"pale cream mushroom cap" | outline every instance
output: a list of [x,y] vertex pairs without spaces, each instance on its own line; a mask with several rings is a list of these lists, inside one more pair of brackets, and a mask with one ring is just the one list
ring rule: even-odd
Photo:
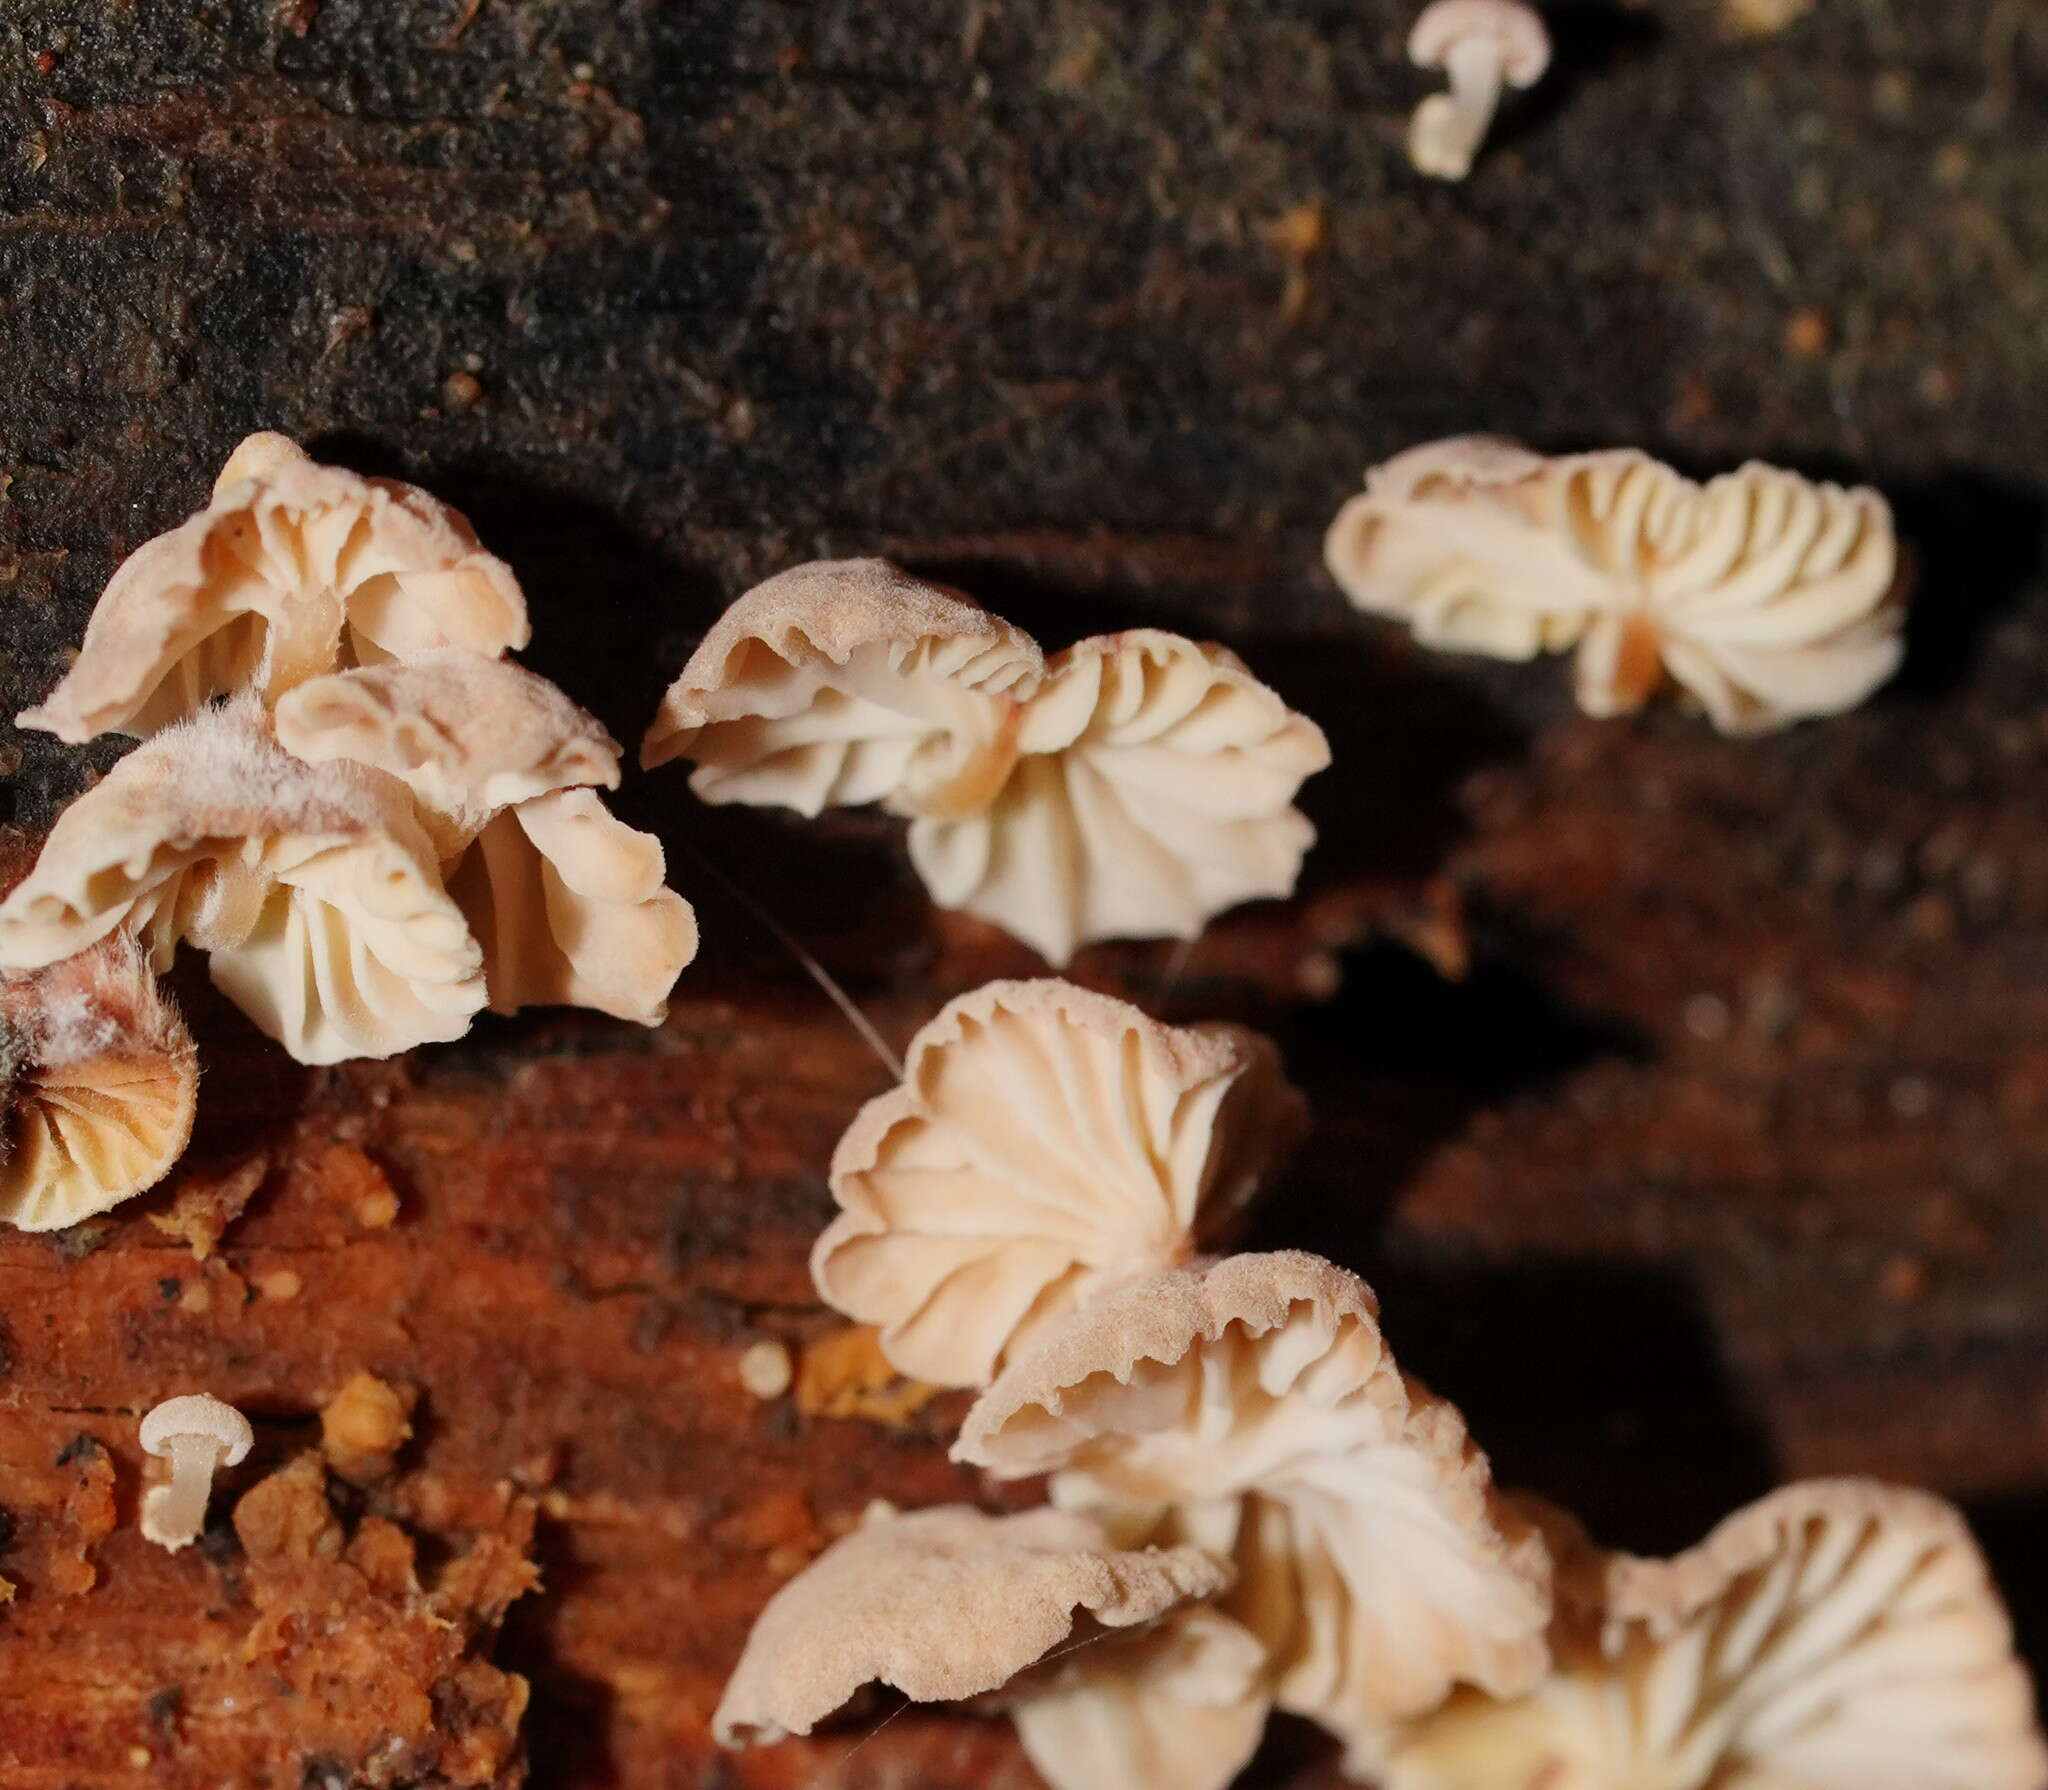
[[1263,1734],[1271,1702],[1264,1648],[1250,1631],[1204,1604],[1175,1611],[1147,1630],[1104,1637],[1094,1644],[1062,1653],[988,1700],[1008,1710],[1028,1757],[1052,1790],[1225,1790],[1250,1760]]
[[1019,699],[1037,686],[1043,657],[1028,637],[953,592],[920,581],[882,560],[852,560],[803,564],[766,581],[737,600],[711,629],[665,696],[642,747],[642,765],[649,769],[681,756],[696,760],[691,786],[705,801],[787,806],[809,816],[833,806],[883,802],[904,813],[970,812],[984,804],[1009,770]]
[[1560,1639],[1558,1669],[1526,1698],[1503,1704],[1463,1695],[1401,1735],[1386,1765],[1388,1790],[1816,1790],[2043,1790],[2048,1766],[2027,1674],[2014,1655],[2009,1621],[1961,1515],[1939,1498],[1861,1481],[1822,1481],[1793,1485],[1733,1515],[1696,1548],[1669,1561],[1611,1557],[1591,1617]]
[[275,720],[278,741],[294,756],[316,764],[345,758],[399,777],[412,790],[444,861],[455,857],[505,808],[555,790],[583,786],[618,787],[619,749],[598,721],[551,682],[508,661],[447,647],[410,659],[313,678],[279,699]]
[[1854,707],[1895,671],[1902,654],[1903,579],[1890,510],[1876,491],[1821,484],[1756,462],[1701,486],[1633,449],[1544,458],[1486,438],[1463,438],[1409,451],[1369,476],[1366,490],[1344,506],[1326,538],[1325,563],[1355,607],[1407,621],[1424,645],[1518,660],[1576,645],[1579,702],[1592,715],[1624,714],[1673,681],[1726,733],[1753,733]]
[[1400,1375],[1380,1335],[1372,1293],[1356,1277],[1311,1256],[1289,1253],[1232,1257],[1204,1271],[1173,1270],[1109,1293],[1075,1313],[1057,1334],[1011,1364],[970,1412],[953,1454],[1008,1479],[1053,1471],[1055,1502],[1099,1515],[1119,1537],[1193,1543],[1235,1561],[1239,1584],[1220,1607],[1259,1636],[1271,1656],[1279,1706],[1318,1719],[1368,1759],[1392,1722],[1437,1706],[1460,1681],[1506,1696],[1525,1692],[1545,1671],[1551,1599],[1549,1559],[1541,1537],[1493,1494],[1487,1460],[1471,1445],[1459,1413]]
[[255,1434],[247,1418],[236,1408],[204,1393],[177,1396],[159,1403],[144,1415],[139,1426],[138,1441],[148,1455],[163,1457],[175,1438],[202,1437],[217,1443],[224,1465],[238,1465],[252,1448]]
[[825,1301],[859,1321],[879,1326],[881,1349],[904,1375],[938,1385],[985,1385],[999,1367],[1104,1288],[1181,1262],[1228,1239],[1261,1184],[1306,1128],[1306,1103],[1285,1081],[1271,1042],[1235,1026],[1163,1026],[1126,1003],[1055,980],[993,983],[949,1003],[910,1043],[904,1084],[866,1104],[832,1158],[831,1187],[843,1210],[813,1249],[812,1272]]
[[480,548],[464,517],[415,487],[319,465],[279,435],[249,437],[231,457],[207,509],[140,547],[115,571],[90,620],[78,659],[50,697],[18,720],[76,744],[111,730],[146,736],[193,714],[211,698],[252,687],[271,700],[311,675],[452,645],[490,655],[525,645],[530,632],[523,596],[510,569]]
[[697,953],[698,932],[691,904],[665,885],[665,857],[659,840],[616,819],[591,788],[556,790],[508,808],[490,821],[449,877],[449,887],[482,948],[492,1010],[508,1014],[528,1005],[574,1005],[649,1026],[662,1022],[675,979]]
[[1459,45],[1481,40],[1498,47],[1505,82],[1520,89],[1534,85],[1550,67],[1552,44],[1540,14],[1521,0],[1434,0],[1417,18],[1408,41],[1409,60],[1422,67],[1443,67]]
[[1292,802],[1302,780],[1329,764],[1328,744],[1314,723],[1294,712],[1227,650],[1151,629],[1083,640],[1054,659],[1043,686],[1024,707],[1017,765],[987,808],[959,818],[919,816],[909,830],[912,859],[938,905],[992,920],[1061,966],[1083,944],[1105,938],[1194,937],[1219,912],[1249,900],[1291,895],[1315,829]]
[[198,1062],[192,1039],[132,939],[120,934],[46,968],[0,979],[0,1057],[4,1057],[6,1118],[0,1145],[0,1222],[33,1232],[62,1228],[109,1209],[161,1180],[189,1142],[196,1108]]
[[769,1744],[790,1735],[804,1735],[870,1683],[892,1686],[915,1701],[960,1700],[996,1690],[1056,1648],[1083,1619],[1110,1629],[1151,1622],[1186,1601],[1210,1597],[1230,1582],[1228,1568],[1195,1548],[1121,1550],[1087,1517],[1046,1509],[998,1518],[961,1505],[900,1514],[884,1510],[834,1545],[775,1595],[757,1621],[712,1720],[713,1732],[722,1745]]
[[38,969],[125,928],[145,944],[161,972],[181,938],[211,952],[211,977],[256,1023],[305,1063],[390,1055],[421,1042],[459,1037],[486,996],[479,948],[440,879],[438,863],[403,785],[375,770],[350,764],[306,765],[279,749],[251,698],[174,726],[130,754],[60,816],[29,876],[0,904],[0,969]]

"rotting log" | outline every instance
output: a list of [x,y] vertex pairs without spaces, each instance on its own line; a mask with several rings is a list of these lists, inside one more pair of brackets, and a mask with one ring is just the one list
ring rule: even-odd
[[[2039,1658],[2048,1658],[2048,1589],[2032,1542],[2048,1510],[2048,624],[2040,406],[2048,305],[2048,29],[2006,0],[1822,0],[1775,37],[1731,36],[1722,0],[1556,5],[1559,73],[1514,110],[1465,187],[1423,184],[1402,167],[1408,5],[909,0],[883,7],[516,0],[249,0],[203,8],[50,3],[0,23],[1,580],[9,708],[43,693],[117,557],[191,508],[241,432],[279,426],[366,470],[404,470],[462,504],[530,586],[540,667],[631,739],[720,600],[798,556],[882,549],[966,585],[1049,642],[1142,620],[1225,638],[1331,733],[1338,764],[1307,791],[1324,836],[1299,900],[1234,915],[1194,948],[1100,948],[1077,972],[1175,1019],[1233,1014],[1273,1028],[1316,1103],[1318,1132],[1255,1239],[1324,1249],[1376,1281],[1403,1361],[1464,1405],[1507,1478],[1573,1501],[1617,1542],[1668,1546],[1779,1475],[1857,1470],[1935,1484],[1970,1502]],[[420,1784],[1031,1784],[1001,1727],[924,1712],[721,1765],[706,1732],[718,1688],[760,1603],[867,1502],[977,1495],[943,1455],[957,1401],[831,1418],[741,1389],[740,1352],[772,1338],[827,1380],[850,1351],[805,1276],[833,1139],[887,1074],[782,951],[763,914],[803,940],[898,1044],[951,993],[1035,962],[986,930],[929,914],[887,821],[706,814],[674,772],[628,785],[626,812],[661,831],[707,941],[662,1031],[538,1014],[392,1065],[296,1070],[180,968],[207,1060],[200,1138],[171,1184],[75,1234],[0,1242],[0,1787]],[[1600,726],[1570,713],[1563,671],[1435,661],[1350,616],[1314,568],[1318,531],[1365,464],[1416,439],[1481,426],[1561,447],[1636,441],[1700,469],[1758,454],[1881,482],[1923,562],[1908,674],[1863,714],[1768,741],[1725,742],[1682,715]],[[259,1451],[225,1477],[207,1542],[173,1557],[140,1540],[135,1418],[162,1395],[205,1387],[258,1418]],[[345,1554],[284,1519],[237,1536],[236,1500],[318,1446],[317,1410],[358,1370],[420,1394],[393,1474],[329,1493]],[[119,747],[7,742],[17,852]],[[1328,1749],[1287,1730],[1259,1769],[1269,1783],[1333,1782]]]

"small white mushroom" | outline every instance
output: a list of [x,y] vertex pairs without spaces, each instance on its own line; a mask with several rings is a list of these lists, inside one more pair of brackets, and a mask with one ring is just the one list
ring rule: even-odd
[[249,1420],[235,1408],[203,1393],[172,1398],[155,1406],[142,1420],[138,1438],[147,1453],[170,1461],[172,1474],[169,1484],[152,1488],[142,1502],[141,1529],[147,1539],[174,1553],[197,1538],[203,1526],[214,1473],[218,1467],[241,1463],[255,1440]]
[[1551,40],[1539,15],[1521,0],[1437,0],[1420,15],[1409,37],[1409,58],[1419,66],[1444,69],[1449,79],[1449,92],[1429,96],[1418,106],[1412,120],[1409,147],[1412,164],[1425,175],[1456,181],[1466,177],[1491,125],[1505,84],[1522,90],[1534,85],[1550,66]]

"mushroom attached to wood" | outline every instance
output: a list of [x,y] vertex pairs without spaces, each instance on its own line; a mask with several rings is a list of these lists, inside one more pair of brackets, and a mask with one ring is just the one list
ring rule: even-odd
[[142,1418],[138,1437],[146,1453],[170,1461],[170,1483],[149,1489],[141,1504],[141,1529],[146,1538],[174,1553],[196,1539],[203,1528],[213,1477],[218,1467],[240,1464],[254,1443],[253,1430],[243,1413],[206,1394],[178,1396],[158,1404]]
[[1551,1601],[1549,1555],[1542,1538],[1493,1494],[1489,1469],[1454,1409],[1402,1377],[1381,1338],[1372,1294],[1356,1277],[1316,1258],[1292,1252],[1232,1257],[1206,1270],[1172,1270],[1105,1294],[1005,1370],[968,1415],[953,1455],[1009,1479],[1052,1472],[1054,1503],[1094,1514],[1121,1540],[1198,1546],[1234,1562],[1238,1583],[1218,1607],[1260,1639],[1269,1656],[1268,1692],[1281,1708],[1310,1716],[1346,1739],[1355,1762],[1370,1763],[1393,1724],[1436,1707],[1462,1681],[1506,1698],[1529,1690],[1545,1671]]
[[1410,59],[1419,66],[1445,70],[1450,91],[1425,97],[1413,114],[1409,142],[1410,160],[1420,173],[1452,181],[1465,179],[1491,126],[1505,86],[1524,90],[1534,85],[1550,67],[1551,41],[1540,15],[1522,0],[1434,0],[1416,20],[1408,44]]
[[1306,1128],[1305,1103],[1285,1081],[1271,1042],[1236,1026],[1166,1027],[1123,1002],[1058,981],[996,982],[952,1002],[911,1041],[903,1084],[867,1104],[833,1155],[831,1187],[843,1210],[812,1251],[813,1276],[828,1304],[879,1329],[882,1349],[899,1372],[933,1384],[980,1385],[1092,1295],[1225,1244],[1263,1183]]
[[416,487],[320,465],[282,435],[260,434],[243,441],[224,468],[207,509],[139,548],[116,570],[93,613],[77,660],[49,698],[18,721],[78,744],[110,730],[146,736],[194,714],[214,697],[252,688],[268,702],[311,675],[452,645],[490,656],[525,645],[530,632],[523,596],[510,568],[480,548],[465,518]]
[[1730,1517],[1697,1547],[1669,1561],[1589,1556],[1576,1595],[1561,1598],[1554,1670],[1524,1698],[1504,1702],[1466,1691],[1401,1732],[1384,1763],[1387,1790],[1856,1790],[2042,1790],[2048,1767],[2027,1674],[2014,1655],[2010,1624],[1960,1513],[1926,1494],[1846,1480],[1797,1483]]
[[779,804],[813,815],[828,806],[875,801],[910,820],[910,857],[937,903],[996,922],[1061,964],[1082,944],[1108,937],[1193,937],[1214,914],[1245,900],[1291,893],[1314,829],[1291,804],[1300,782],[1329,761],[1323,736],[1223,650],[1147,629],[1080,642],[1048,664],[1030,639],[958,597],[875,560],[799,566],[743,596],[713,629],[668,694],[642,751],[645,765],[695,757],[692,786],[705,800]]
[[713,1718],[713,1734],[726,1746],[773,1743],[789,1735],[804,1735],[870,1684],[892,1686],[915,1701],[963,1700],[997,1690],[1052,1652],[1082,1623],[1113,1630],[1149,1623],[1184,1604],[1212,1596],[1229,1582],[1229,1568],[1195,1547],[1120,1549],[1089,1517],[1046,1509],[999,1517],[958,1505],[900,1514],[883,1506],[777,1593],[757,1621]]
[[1468,436],[1415,448],[1369,473],[1365,490],[1341,510],[1325,540],[1326,565],[1355,608],[1407,621],[1424,644],[1515,659],[1576,647],[1579,704],[1598,717],[1631,712],[1673,682],[1726,734],[1751,734],[1855,707],[1893,673],[1903,653],[1904,579],[1889,506],[1876,490],[1821,484],[1757,462],[1699,485],[1634,449],[1547,458],[1494,439]]
[[161,973],[182,939],[210,952],[212,979],[245,1013],[303,1063],[387,1056],[425,1041],[457,1038],[486,999],[481,954],[461,911],[443,887],[435,854],[403,783],[353,763],[308,765],[281,750],[253,699],[244,698],[169,729],[130,754],[60,816],[30,874],[0,905],[0,969],[40,969],[124,929],[141,941]]
[[95,1215],[157,1184],[189,1142],[196,1106],[198,1063],[192,1039],[132,939],[118,935],[49,967],[0,979],[0,1066],[7,1112],[0,1144],[0,1221],[31,1232],[61,1228]]
[[491,1007],[504,1014],[534,1004],[585,1006],[646,1025],[660,1023],[673,982],[696,953],[694,911],[667,885],[660,841],[614,818],[592,786],[618,785],[618,749],[596,720],[548,682],[509,662],[448,649],[409,660],[315,678],[280,700],[275,723],[281,744],[307,762],[364,764],[398,778],[412,790],[438,853],[444,877],[482,947]]

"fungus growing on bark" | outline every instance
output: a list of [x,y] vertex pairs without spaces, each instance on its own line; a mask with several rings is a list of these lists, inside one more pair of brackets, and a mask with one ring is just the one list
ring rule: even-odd
[[1384,1766],[1388,1790],[1886,1790],[2042,1790],[2048,1768],[2026,1672],[2014,1656],[2010,1623],[1959,1512],[1926,1494],[1846,1480],[1797,1483],[1728,1518],[1699,1546],[1668,1561],[1591,1556],[1579,1592],[1561,1600],[1554,1670],[1525,1697],[1505,1703],[1466,1691],[1400,1733]]
[[208,508],[142,546],[117,569],[94,611],[76,662],[49,698],[18,721],[78,744],[110,730],[146,736],[194,714],[211,698],[251,688],[269,702],[312,675],[452,645],[489,655],[524,646],[530,633],[522,592],[508,567],[481,549],[464,518],[416,487],[319,465],[285,437],[263,433],[244,440],[224,467]]
[[31,1231],[55,1230],[97,1214],[157,1184],[189,1142],[196,1105],[198,1067],[194,1045],[175,1009],[160,993],[137,944],[119,935],[47,967],[0,979],[0,1090],[6,1101],[5,1130],[0,1135],[0,1221]]
[[1034,642],[953,594],[924,584],[877,560],[799,566],[743,596],[712,630],[664,701],[642,753],[649,767],[683,755],[699,761],[691,786],[707,800],[784,805],[812,815],[828,806],[875,801],[910,820],[910,856],[937,903],[995,921],[1061,964],[1078,946],[1102,937],[1193,937],[1214,914],[1247,899],[1290,893],[1314,831],[1291,803],[1301,780],[1329,762],[1324,738],[1224,650],[1148,629],[1083,641],[1047,664]]
[[1727,734],[1756,733],[1854,707],[1890,676],[1901,659],[1904,585],[1889,506],[1875,490],[1818,483],[1757,462],[1699,485],[1633,449],[1546,458],[1489,438],[1458,438],[1412,450],[1377,468],[1332,524],[1324,549],[1329,570],[1356,608],[1407,621],[1424,644],[1515,659],[1576,647],[1579,704],[1598,717],[1630,712],[1674,682]]
[[170,1461],[170,1483],[150,1488],[141,1504],[141,1529],[146,1538],[174,1553],[197,1538],[204,1524],[213,1476],[218,1467],[236,1465],[246,1457],[254,1441],[252,1427],[240,1411],[204,1393],[175,1397],[157,1405],[140,1421],[139,1440],[146,1453]]
[[1054,1502],[1098,1516],[1120,1541],[1193,1544],[1235,1563],[1238,1583],[1218,1607],[1258,1637],[1268,1653],[1267,1692],[1282,1708],[1314,1718],[1346,1740],[1356,1763],[1370,1762],[1392,1723],[1434,1708],[1462,1681],[1505,1697],[1526,1692],[1545,1671],[1551,1599],[1548,1553],[1541,1538],[1494,1496],[1488,1468],[1454,1409],[1403,1378],[1380,1337],[1372,1294],[1356,1277],[1308,1255],[1235,1256],[1204,1271],[1171,1270],[1102,1296],[1006,1369],[968,1415],[953,1455],[1009,1479],[1052,1472]]
[[1408,146],[1412,163],[1421,173],[1452,181],[1465,179],[1493,122],[1504,87],[1530,88],[1545,74],[1551,59],[1550,37],[1539,14],[1522,0],[1434,0],[1417,19],[1409,38],[1409,59],[1419,66],[1445,70],[1450,91],[1424,98],[1413,115]]
[[713,1718],[713,1732],[723,1745],[770,1744],[789,1735],[804,1735],[870,1684],[890,1685],[916,1701],[960,1700],[997,1690],[1059,1646],[1082,1620],[1110,1630],[1148,1623],[1184,1603],[1209,1597],[1229,1582],[1229,1569],[1194,1547],[1120,1549],[1088,1517],[1046,1509],[997,1518],[961,1505],[900,1514],[882,1506],[776,1594],[757,1621]]
[[387,1056],[422,1042],[459,1037],[486,998],[480,951],[461,912],[442,885],[436,857],[404,785],[379,772],[351,764],[307,765],[279,749],[253,700],[244,699],[173,727],[130,754],[60,816],[29,876],[0,905],[0,969],[40,969],[122,930],[141,941],[161,973],[182,939],[210,952],[212,980],[265,1031],[307,1064]]
[[1306,1111],[1267,1040],[1236,1026],[1162,1026],[1128,1004],[1057,981],[997,982],[952,1002],[911,1041],[903,1085],[869,1102],[839,1143],[830,1182],[843,1211],[813,1249],[813,1275],[828,1304],[879,1328],[882,1350],[901,1372],[934,1384],[980,1385],[1092,1295],[1225,1243],[1264,1180],[1305,1129]]

